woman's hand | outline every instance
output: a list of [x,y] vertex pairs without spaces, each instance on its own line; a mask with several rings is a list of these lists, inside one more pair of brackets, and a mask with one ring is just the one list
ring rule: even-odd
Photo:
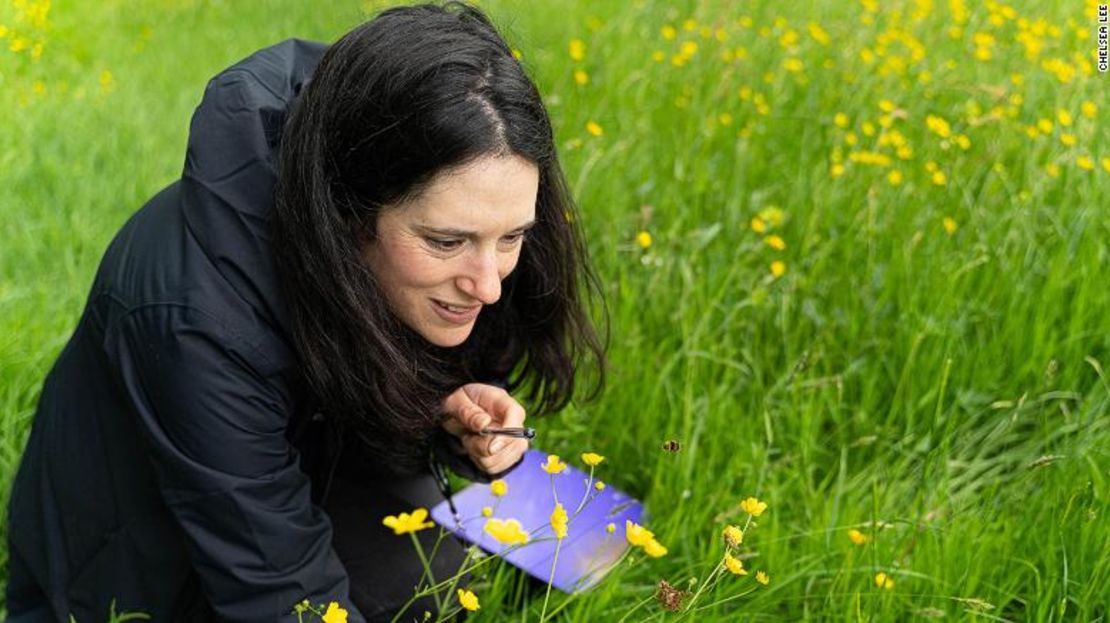
[[503,389],[492,385],[472,382],[459,388],[447,397],[444,404],[448,417],[442,426],[450,433],[458,437],[474,463],[487,474],[496,474],[506,470],[518,462],[529,446],[528,440],[501,436],[481,436],[480,431],[487,427],[522,427],[526,416],[524,408]]

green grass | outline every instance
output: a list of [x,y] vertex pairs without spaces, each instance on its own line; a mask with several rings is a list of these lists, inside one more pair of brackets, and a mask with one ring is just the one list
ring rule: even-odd
[[[585,598],[551,598],[563,621],[616,621],[642,603],[626,620],[678,620],[649,599],[661,578],[682,589],[706,578],[723,553],[720,530],[745,518],[737,503],[752,494],[770,503],[742,545],[747,568],[771,573],[768,588],[731,575],[700,596],[687,621],[846,619],[1106,620],[1110,582],[1108,478],[1110,471],[1110,288],[1110,161],[1108,74],[1078,72],[1065,83],[1043,61],[1094,62],[1094,18],[1077,2],[1023,2],[1014,16],[1049,25],[1039,57],[1030,61],[1016,38],[1018,19],[991,24],[989,9],[975,2],[959,33],[947,1],[915,18],[915,3],[888,3],[866,24],[864,5],[828,1],[789,8],[774,2],[485,2],[545,94],[611,313],[611,380],[601,400],[537,422],[543,448],[570,458],[591,449],[607,456],[600,478],[645,500],[652,529],[671,553],[623,566]],[[180,171],[189,116],[209,76],[260,47],[289,36],[333,40],[363,18],[360,3],[150,1],[89,3],[61,0],[51,8],[42,57],[34,62],[0,38],[0,218],[0,487],[5,503],[44,375],[76,324],[100,255],[123,220]],[[543,601],[504,566],[471,587],[483,601],[477,621],[538,620]],[[924,50],[905,72],[882,70],[893,54],[911,58],[901,38],[868,65],[860,50],[876,51],[897,18]],[[893,124],[914,150],[907,161],[877,143],[883,98],[896,105]],[[773,250],[748,225],[753,216],[772,205],[782,209],[784,250]],[[972,142],[967,151],[927,129],[926,115],[939,115]],[[879,151],[892,159],[888,167],[850,161],[852,149]],[[990,60],[976,60],[975,32],[994,35]],[[680,68],[670,61],[685,40],[699,48]],[[567,53],[571,38],[585,41],[585,59],[574,62]],[[1040,118],[1054,122],[1050,135],[1026,136]],[[822,46],[806,28],[818,22],[832,39]],[[726,64],[719,54],[739,45],[747,57]],[[878,570],[895,578],[891,591],[874,587]],[[864,547],[848,541],[850,527],[873,537]],[[772,260],[784,260],[787,272],[776,280],[768,272]],[[9,0],[1,1],[0,24],[14,24]],[[800,35],[793,51],[779,41],[789,28]],[[945,186],[931,182],[930,160],[947,176]],[[791,56],[804,62],[801,75],[783,69]],[[640,229],[654,236],[650,249],[635,244]],[[665,439],[681,440],[680,453],[661,451]],[[588,71],[588,85],[575,85],[574,69]],[[667,23],[679,30],[673,42],[660,36]],[[838,111],[850,117],[847,130],[832,122]],[[589,120],[605,129],[598,138],[585,131]],[[887,182],[891,168],[903,173],[902,185]],[[1088,100],[1098,109],[1093,120],[1081,112]],[[111,71],[111,89],[101,88],[102,71]],[[1071,126],[1061,125],[1057,110],[1070,112]],[[833,177],[838,148],[844,172]]]

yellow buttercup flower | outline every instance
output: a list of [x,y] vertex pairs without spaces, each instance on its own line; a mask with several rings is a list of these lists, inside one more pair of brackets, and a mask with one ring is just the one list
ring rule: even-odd
[[767,227],[765,221],[757,216],[752,218],[750,222],[750,227],[752,231],[758,233],[762,233],[766,231]]
[[658,558],[668,554],[668,549],[658,542],[656,539],[652,538],[643,546],[643,550],[649,557]]
[[1046,118],[1038,119],[1037,128],[1044,134],[1049,134],[1053,131],[1054,125],[1052,121]]
[[414,533],[421,530],[432,527],[434,523],[430,521],[426,522],[428,511],[423,508],[417,508],[410,513],[402,513],[397,516],[388,516],[383,519],[382,523],[386,526],[394,530],[395,534],[399,535],[407,533]]
[[616,527],[617,526],[613,523],[608,523],[606,526],[606,533],[611,534],[615,533]]
[[344,609],[340,607],[338,603],[333,601],[329,603],[328,607],[322,617],[323,623],[347,623],[348,612]]
[[939,171],[932,172],[931,180],[933,184],[940,186],[946,185],[947,180],[946,175],[943,171]]
[[553,531],[557,539],[561,539],[565,538],[567,534],[568,518],[567,512],[561,503],[557,503],[550,517],[550,523]]
[[576,38],[571,40],[568,45],[568,51],[571,58],[576,61],[582,61],[585,57],[586,47],[584,41]]
[[1061,109],[1057,111],[1057,118],[1059,122],[1062,126],[1071,126],[1073,122],[1073,119],[1070,113],[1065,110]]
[[744,534],[742,530],[738,527],[733,525],[729,525],[723,530],[722,535],[729,547],[736,547],[742,543]]
[[574,70],[574,78],[577,85],[582,86],[586,85],[589,81],[589,76],[587,72],[583,70]]
[[508,486],[506,482],[501,479],[491,481],[490,486],[492,495],[498,497],[502,497],[506,495],[508,491]]
[[1101,165],[1109,174],[1110,172],[1110,157],[1106,157],[1101,159]]
[[887,179],[890,184],[895,186],[900,185],[903,181],[903,175],[900,170],[895,169],[888,172]]
[[598,465],[604,461],[605,457],[592,452],[582,453],[581,458],[583,462],[592,467]]
[[860,531],[856,529],[851,529],[848,533],[848,537],[854,544],[858,545],[862,545],[868,542],[869,537]]
[[653,241],[650,233],[646,231],[639,231],[636,237],[636,241],[639,246],[643,249],[647,249],[651,246]]
[[947,234],[951,236],[957,231],[958,227],[956,222],[953,218],[945,216],[942,222],[944,229]]
[[941,117],[934,115],[928,115],[926,118],[926,124],[929,129],[942,138],[948,138],[951,133],[950,125]]
[[842,129],[847,128],[849,124],[849,119],[847,115],[843,113],[835,113],[833,121],[836,126]]
[[884,572],[879,572],[874,579],[875,585],[880,588],[883,588],[888,590],[893,589],[895,583],[893,579]]
[[769,584],[770,580],[769,576],[763,571],[758,571],[756,574],[756,581],[765,586]]
[[741,502],[740,506],[743,511],[755,517],[759,516],[767,509],[767,504],[754,497],[749,497]]
[[644,546],[650,541],[654,539],[654,534],[642,526],[634,523],[630,520],[626,520],[626,538],[629,543],[634,546]]
[[831,39],[826,31],[818,24],[814,22],[808,22],[807,27],[811,37],[821,45],[828,45]]
[[476,611],[480,608],[479,599],[474,593],[469,590],[457,589],[457,595],[460,605],[465,609],[469,611]]
[[550,454],[552,455],[548,455],[546,463],[541,466],[544,471],[550,474],[558,474],[562,472],[566,469],[566,464],[561,461],[558,455]]
[[101,91],[107,93],[115,89],[115,82],[112,73],[108,70],[103,70],[100,75],[99,80]]
[[769,206],[759,211],[758,216],[773,227],[780,227],[784,221],[785,214],[782,209],[775,206]]
[[529,541],[529,537],[518,520],[514,519],[503,520],[501,519],[492,518],[487,520],[484,526],[484,531],[500,543],[508,545],[520,544],[524,544]]
[[1062,133],[1059,138],[1062,144],[1066,146],[1072,146],[1076,145],[1077,141],[1077,137],[1073,134],[1069,133]]
[[1092,119],[1096,117],[1097,113],[1097,108],[1096,104],[1092,101],[1086,101],[1081,104],[1081,114],[1087,118]]
[[1047,175],[1053,178],[1057,178],[1061,174],[1061,170],[1059,165],[1055,163],[1048,163],[1045,168]]
[[493,511],[492,507],[484,506],[481,510],[481,515],[486,518],[492,517]]
[[786,246],[785,242],[780,236],[776,235],[770,235],[764,238],[764,242],[769,246],[776,250],[784,250]]
[[1095,166],[1093,160],[1088,156],[1084,155],[1077,158],[1076,163],[1081,169],[1088,171],[1093,170]]
[[661,36],[666,40],[674,40],[677,35],[677,31],[675,27],[670,25],[664,25],[661,29]]
[[770,267],[770,271],[773,277],[777,278],[782,276],[786,271],[786,264],[780,260],[776,260],[771,263]]
[[603,491],[606,487],[605,483],[601,481],[598,481],[594,483],[594,489],[599,492]]
[[596,122],[591,120],[587,122],[586,127],[587,132],[591,135],[595,137],[599,137],[603,135],[604,131],[602,127]]
[[748,575],[748,571],[744,569],[742,561],[732,556],[729,552],[725,552],[725,564],[727,569],[732,573],[739,576],[743,576]]

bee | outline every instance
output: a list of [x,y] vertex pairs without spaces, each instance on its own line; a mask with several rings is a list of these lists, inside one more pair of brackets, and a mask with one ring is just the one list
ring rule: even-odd
[[662,450],[667,452],[676,453],[681,450],[681,445],[679,441],[673,439],[665,441],[662,445]]

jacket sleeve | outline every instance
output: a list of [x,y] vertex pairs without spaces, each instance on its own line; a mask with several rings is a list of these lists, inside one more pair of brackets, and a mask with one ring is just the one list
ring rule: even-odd
[[348,599],[348,577],[332,547],[332,530],[328,517],[310,502],[310,486],[284,433],[293,407],[289,390],[277,371],[269,369],[267,358],[204,312],[180,306],[154,305],[135,310],[121,320],[107,338],[124,392],[134,408],[165,503],[185,533],[189,554],[211,606],[222,619],[241,622],[286,620],[298,602],[306,598],[315,604],[337,601],[348,610],[350,623],[364,620]]

